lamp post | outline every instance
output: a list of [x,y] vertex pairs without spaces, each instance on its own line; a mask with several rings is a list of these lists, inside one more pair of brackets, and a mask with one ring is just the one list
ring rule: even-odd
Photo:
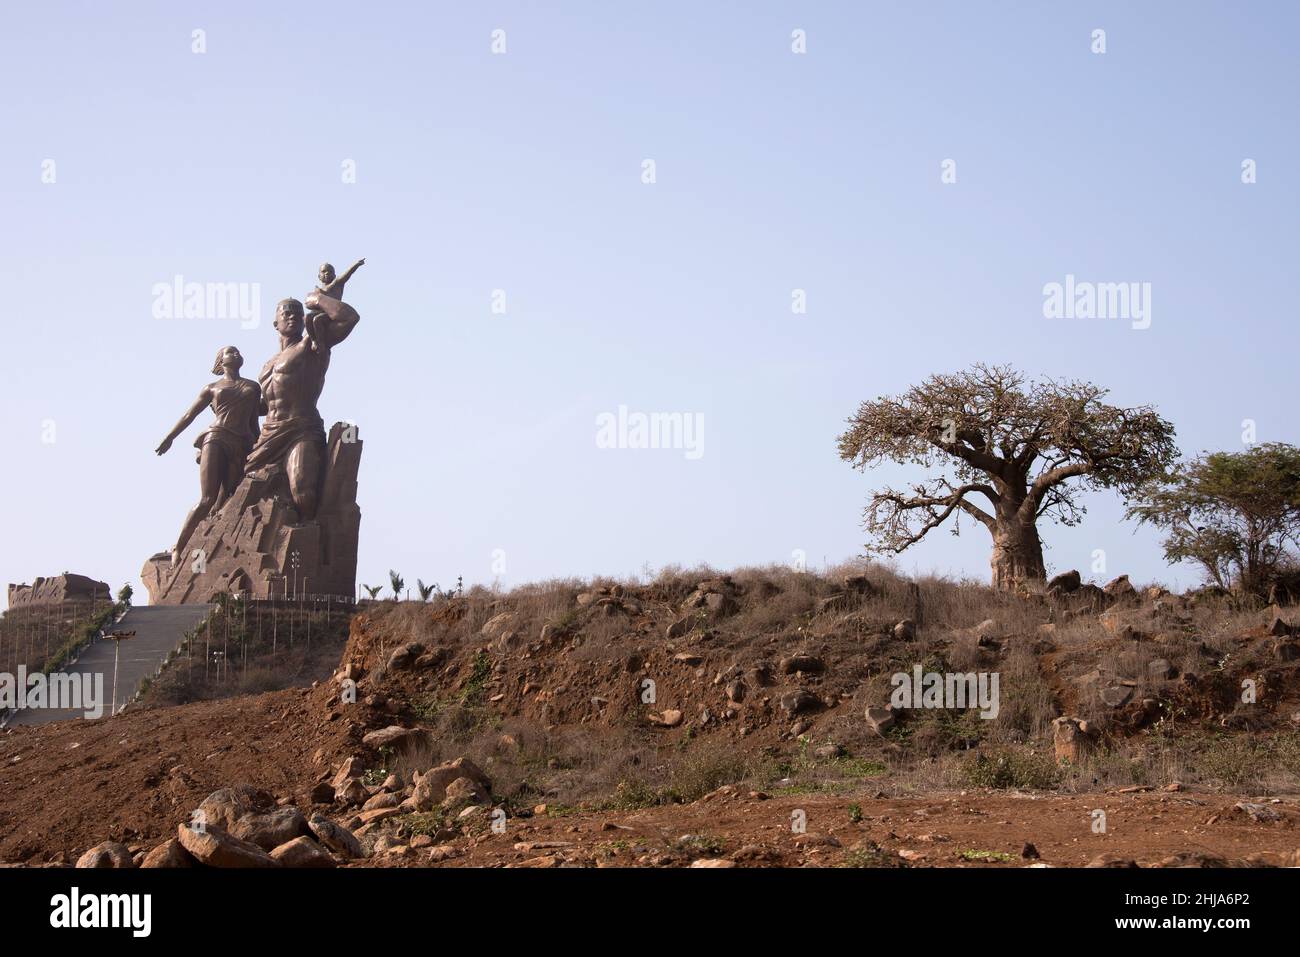
[[113,679],[112,702],[110,712],[110,717],[116,714],[116,697],[120,649],[120,641],[136,637],[136,631],[118,631],[105,635],[105,639],[114,641],[115,645],[114,672]]

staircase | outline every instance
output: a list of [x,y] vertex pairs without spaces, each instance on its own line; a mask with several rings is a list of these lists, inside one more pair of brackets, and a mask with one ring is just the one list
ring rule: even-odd
[[[145,679],[156,675],[167,657],[180,643],[185,635],[206,618],[213,606],[204,604],[131,607],[121,620],[105,629],[110,632],[136,632],[134,637],[118,642],[101,639],[91,642],[74,662],[61,669],[59,673],[91,675],[102,674],[103,691],[102,695],[103,717],[109,716],[113,695],[115,645],[121,645],[117,666],[116,702],[119,710],[136,694]],[[84,709],[38,708],[10,712],[6,727],[43,724],[52,721],[84,719]]]

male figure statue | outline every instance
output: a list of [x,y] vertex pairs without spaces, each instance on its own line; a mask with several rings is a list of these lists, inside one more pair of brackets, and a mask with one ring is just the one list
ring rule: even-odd
[[245,474],[279,464],[287,475],[289,495],[302,523],[311,522],[316,516],[321,489],[326,438],[323,422],[317,409],[333,347],[346,339],[359,320],[359,315],[351,306],[318,290],[306,297],[307,308],[319,313],[308,334],[304,320],[304,303],[292,298],[277,303],[274,326],[280,337],[280,351],[266,363],[259,376],[262,393],[264,419],[259,436],[245,463]]

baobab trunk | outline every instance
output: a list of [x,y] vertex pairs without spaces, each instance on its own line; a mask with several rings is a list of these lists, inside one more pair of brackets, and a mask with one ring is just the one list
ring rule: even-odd
[[1011,520],[998,523],[994,534],[994,545],[991,560],[993,586],[1000,589],[1010,590],[1023,581],[1042,581],[1046,578],[1041,542],[1034,524]]

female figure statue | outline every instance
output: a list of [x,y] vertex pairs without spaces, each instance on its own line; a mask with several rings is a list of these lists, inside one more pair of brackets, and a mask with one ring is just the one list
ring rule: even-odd
[[203,388],[195,402],[156,449],[159,456],[168,451],[174,439],[190,425],[205,407],[210,407],[216,417],[212,425],[196,439],[194,445],[199,451],[197,459],[200,469],[201,498],[188,515],[172,553],[173,566],[180,561],[186,544],[200,522],[223,504],[236,489],[244,474],[245,460],[259,434],[258,416],[261,410],[262,396],[258,382],[239,376],[244,359],[236,347],[228,346],[219,351],[212,372],[223,377]]

